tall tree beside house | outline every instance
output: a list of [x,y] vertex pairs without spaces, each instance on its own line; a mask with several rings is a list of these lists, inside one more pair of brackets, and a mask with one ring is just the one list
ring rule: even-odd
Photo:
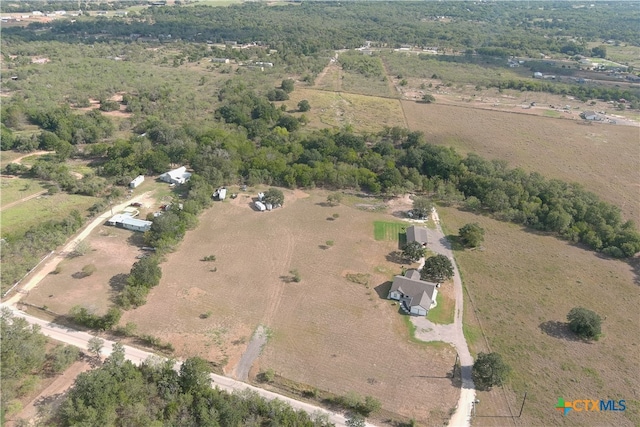
[[284,195],[282,191],[276,188],[271,188],[265,192],[264,197],[264,201],[271,204],[276,205],[283,205],[284,203]]
[[420,242],[414,241],[405,245],[403,249],[403,256],[412,262],[415,262],[419,260],[424,256],[425,249]]
[[453,277],[454,272],[452,262],[446,256],[439,254],[426,259],[423,267],[421,271],[421,279],[438,283],[441,283]]

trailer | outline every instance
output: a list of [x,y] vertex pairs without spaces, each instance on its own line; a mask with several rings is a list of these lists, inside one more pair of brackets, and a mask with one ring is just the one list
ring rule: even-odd
[[261,211],[261,212],[266,210],[266,205],[259,201],[255,201],[254,204],[256,210]]

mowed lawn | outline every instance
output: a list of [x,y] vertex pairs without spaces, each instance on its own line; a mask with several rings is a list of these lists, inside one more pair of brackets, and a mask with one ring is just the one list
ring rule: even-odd
[[375,240],[382,241],[386,240],[389,241],[406,241],[406,229],[409,224],[405,223],[382,221],[374,221],[374,236]]
[[[445,228],[454,233],[467,222],[478,222],[486,231],[483,251],[459,251],[455,254],[464,282],[473,302],[492,351],[499,352],[512,367],[513,373],[506,390],[507,397],[516,416],[525,391],[528,395],[523,414],[517,425],[604,425],[627,426],[640,425],[640,411],[636,388],[640,382],[640,354],[637,347],[640,330],[638,319],[638,277],[629,264],[623,261],[606,259],[593,252],[569,244],[552,236],[526,231],[518,226],[450,208],[438,208]],[[590,343],[575,340],[566,327],[566,314],[577,305],[596,311],[603,319],[603,336],[599,341]],[[559,396],[567,400],[582,399],[626,399],[627,411],[618,413],[571,413],[566,417],[553,409]],[[483,392],[479,394],[478,416],[509,415],[502,389],[495,389],[492,393]],[[473,325],[468,329],[476,335],[472,349],[476,352],[487,350],[467,297],[464,323]],[[506,426],[509,418],[477,418],[480,425]]]
[[[187,234],[178,251],[167,256],[160,285],[152,290],[146,305],[124,314],[121,323],[135,321],[139,333],[149,333],[173,342],[178,356],[199,355],[223,364],[226,372],[232,372],[257,325],[264,324],[271,337],[250,374],[251,379],[261,370],[272,369],[281,376],[319,389],[341,394],[351,391],[378,398],[385,409],[404,416],[442,424],[456,403],[459,391],[446,376],[455,360],[455,352],[448,346],[435,348],[410,342],[408,332],[396,305],[385,299],[391,277],[400,272],[400,265],[387,260],[386,256],[397,249],[397,241],[376,241],[372,233],[374,221],[393,219],[389,214],[368,212],[347,206],[325,207],[326,193],[314,190],[308,197],[300,191],[286,191],[283,209],[260,213],[251,209],[249,198],[242,194],[236,199],[215,204],[201,216],[198,228]],[[349,273],[370,275],[370,287],[348,281],[345,277]],[[291,272],[297,269],[302,281],[293,283]],[[201,258],[214,254],[217,261],[205,262]],[[327,247],[327,240],[333,240],[333,246]]]
[[598,124],[590,126],[580,125],[575,121],[530,115],[484,110],[458,106],[433,104],[427,105],[409,101],[402,101],[410,129],[424,131],[428,142],[452,146],[461,153],[474,152],[486,158],[506,160],[511,167],[520,167],[529,172],[538,172],[549,179],[553,178],[582,184],[586,189],[597,194],[604,200],[622,208],[624,216],[628,219],[640,217],[640,200],[638,193],[640,186],[640,159],[638,155],[639,127]]
[[[291,110],[297,111],[297,105],[302,100],[307,100],[310,104],[311,110],[305,114],[310,121],[306,127],[319,128],[352,126],[355,131],[374,132],[381,131],[385,126],[392,127],[397,126],[406,127],[399,99],[395,99],[341,92],[334,92],[297,86],[293,92],[289,94],[290,100],[281,102]],[[303,113],[293,113],[298,116]]]

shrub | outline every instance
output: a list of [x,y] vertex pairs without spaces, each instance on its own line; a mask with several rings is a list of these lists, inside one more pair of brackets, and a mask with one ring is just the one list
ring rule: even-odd
[[582,307],[575,307],[568,313],[567,318],[569,322],[569,328],[581,338],[586,339],[597,340],[601,332],[601,318],[597,313]]
[[301,100],[298,104],[298,110],[301,112],[306,112],[310,110],[311,109],[310,102],[309,104],[308,100]]
[[301,281],[301,277],[299,271],[296,269],[294,269],[289,272],[292,276],[292,280],[297,283]]
[[94,264],[87,264],[81,270],[84,277],[86,277],[90,276],[98,270]]
[[201,261],[216,261],[216,256],[214,255],[209,255],[202,258]]

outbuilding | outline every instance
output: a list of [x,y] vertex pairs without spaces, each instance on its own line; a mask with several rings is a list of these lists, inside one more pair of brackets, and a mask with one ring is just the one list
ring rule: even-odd
[[139,186],[143,181],[144,183],[144,177],[143,175],[139,175],[133,180],[129,183],[130,188],[135,188]]
[[186,171],[186,166],[182,166],[178,168],[173,170],[172,170],[160,175],[160,179],[171,184],[183,184],[189,180],[192,174]]

